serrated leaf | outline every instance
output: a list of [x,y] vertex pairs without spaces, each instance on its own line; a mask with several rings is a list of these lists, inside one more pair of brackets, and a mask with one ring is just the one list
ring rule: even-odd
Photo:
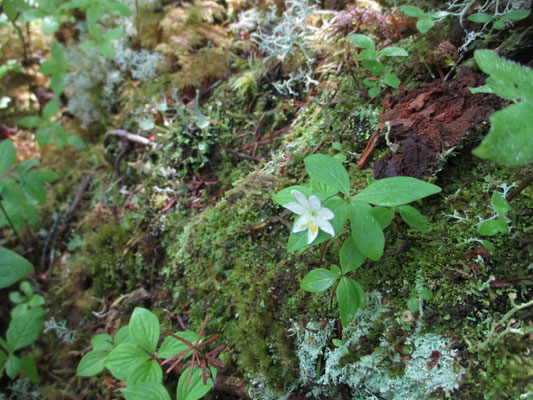
[[367,49],[371,49],[371,50],[375,49],[375,46],[373,40],[367,36],[359,34],[349,34],[348,38],[355,46]]
[[358,282],[348,277],[342,277],[337,287],[336,294],[341,320],[342,327],[345,327],[351,323],[354,318],[359,307],[361,307],[364,303],[364,290]]
[[4,172],[8,169],[14,164],[16,157],[16,150],[11,140],[6,139],[0,142],[0,174]]
[[340,251],[339,258],[341,267],[343,273],[348,273],[353,271],[360,267],[364,262],[366,258],[358,249],[356,245],[352,236],[348,236],[343,243]]
[[509,204],[504,197],[500,194],[496,192],[494,192],[491,199],[491,204],[493,208],[500,216],[505,217],[508,213],[510,208]]
[[178,382],[176,396],[176,400],[197,400],[201,398],[211,390],[213,383],[213,381],[216,377],[217,372],[215,368],[211,367],[210,369],[213,380],[209,378],[204,386],[202,372],[201,368],[194,368],[192,372],[190,384],[186,385],[191,367],[188,367],[181,375]]
[[132,13],[130,9],[125,5],[114,1],[106,1],[104,4],[105,9],[110,12],[125,17],[130,16]]
[[392,177],[378,180],[374,182],[362,191],[353,197],[355,200],[388,207],[393,207],[406,204],[440,192],[442,190],[438,186],[410,177]]
[[340,275],[333,271],[322,268],[316,268],[305,275],[300,284],[301,289],[310,292],[316,293],[321,292],[326,290],[333,285]]
[[7,287],[15,283],[33,270],[31,263],[23,257],[12,251],[2,247],[0,247],[0,289]]
[[385,83],[389,86],[394,88],[398,88],[400,86],[401,82],[399,78],[392,74],[386,74],[383,79]]
[[385,67],[384,66],[380,61],[376,60],[363,60],[362,63],[363,66],[368,69],[377,77],[378,77],[382,76],[385,71]]
[[90,25],[96,25],[97,23],[102,17],[104,13],[104,8],[100,6],[99,2],[95,2],[89,6],[86,11],[86,16],[87,24]]
[[113,349],[113,342],[111,336],[108,334],[98,334],[93,336],[91,340],[91,344],[94,350],[109,352]]
[[505,220],[501,218],[486,220],[479,225],[478,230],[479,234],[486,236],[491,236],[495,235],[499,233],[508,233],[508,225]]
[[475,13],[469,16],[468,15],[468,20],[469,20],[475,23],[486,23],[492,21],[492,19],[493,19],[491,15],[483,13]]
[[407,51],[402,48],[398,47],[390,46],[380,51],[380,55],[392,57],[403,57],[408,56],[408,55]]
[[385,240],[382,228],[371,214],[371,207],[366,203],[356,201],[352,201],[351,207],[349,216],[352,234],[354,242],[358,250],[365,256],[375,261],[379,260],[383,253]]
[[127,381],[127,385],[134,385],[141,382],[154,382],[161,383],[163,378],[163,373],[161,367],[156,360],[147,360],[142,363],[135,368],[128,376]]
[[40,204],[45,204],[47,195],[46,190],[40,180],[34,176],[33,171],[28,171],[30,172],[18,177],[22,188],[26,194],[35,200]]
[[140,307],[136,307],[130,319],[129,326],[129,334],[136,344],[150,354],[155,352],[159,340],[160,332],[160,325],[157,316],[147,309]]
[[420,18],[421,17],[425,15],[424,11],[419,8],[415,6],[414,6],[405,5],[400,7],[401,11],[406,15],[410,17]]
[[[162,358],[164,359],[169,358],[186,350],[189,348],[186,343],[175,338],[171,336],[167,336],[164,340],[162,344],[157,353],[158,358]],[[198,335],[197,333],[189,331],[181,331],[174,334],[194,344],[196,342]],[[190,356],[193,353],[191,352],[186,358]]]
[[490,131],[481,144],[473,150],[473,154],[481,158],[488,159],[504,165],[513,166],[527,165],[533,162],[533,127],[530,119],[533,114],[533,103],[526,101],[511,105],[504,109],[497,112],[490,117],[491,125]]
[[85,354],[82,358],[79,363],[76,371],[76,375],[86,377],[93,376],[101,372],[104,368],[104,364],[109,353],[106,351],[98,350],[94,350]]
[[9,327],[6,333],[6,340],[9,347],[12,351],[15,351],[31,344],[38,338],[43,328],[44,322],[44,312],[42,308],[31,308],[13,318],[10,322]]
[[304,161],[306,169],[310,177],[337,190],[338,190],[348,196],[350,189],[350,182],[348,174],[343,165],[331,157],[321,154],[315,154],[305,158]]
[[108,31],[105,36],[105,40],[108,41],[115,40],[119,39],[124,36],[124,32],[123,30],[119,28],[115,28]]
[[370,88],[368,93],[370,98],[373,99],[377,97],[380,93],[380,88],[376,86],[371,88]]
[[111,60],[115,59],[115,49],[112,43],[108,41],[103,41],[105,42],[101,42],[98,46],[98,48],[102,55]]
[[423,34],[427,33],[434,25],[434,23],[432,19],[428,18],[422,18],[417,21],[416,26],[419,32]]
[[398,211],[402,219],[410,226],[414,228],[419,230],[424,233],[428,232],[429,229],[425,218],[418,210],[410,206],[406,205],[397,207],[397,211]]
[[131,343],[121,343],[110,352],[107,357],[104,365],[111,373],[114,377],[122,381],[126,381],[130,373],[141,364],[145,361],[149,360],[152,356],[135,344]]
[[122,391],[126,400],[171,400],[170,396],[167,391],[165,387],[161,383],[155,382],[140,382],[134,385],[128,386]]

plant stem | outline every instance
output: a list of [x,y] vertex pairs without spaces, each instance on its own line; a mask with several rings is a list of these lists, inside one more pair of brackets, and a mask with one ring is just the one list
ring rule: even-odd
[[0,195],[0,209],[5,217],[8,223],[15,233],[15,234],[22,244],[24,241],[20,235],[17,229],[16,229],[2,203],[2,198]]
[[23,49],[23,53],[24,65],[27,66],[29,65],[28,51],[26,42],[23,35],[22,31],[19,26],[15,23],[15,21],[10,19],[10,21],[16,31],[18,36],[22,43]]

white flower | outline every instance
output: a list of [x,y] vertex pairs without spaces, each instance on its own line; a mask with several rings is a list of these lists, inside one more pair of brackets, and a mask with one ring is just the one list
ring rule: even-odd
[[312,195],[308,198],[303,194],[297,190],[292,190],[291,193],[298,202],[289,202],[283,206],[296,214],[300,215],[295,222],[292,232],[295,233],[308,229],[308,244],[312,243],[317,237],[319,228],[333,237],[335,235],[333,227],[329,221],[334,218],[334,213],[327,208],[321,206],[321,202],[317,196]]

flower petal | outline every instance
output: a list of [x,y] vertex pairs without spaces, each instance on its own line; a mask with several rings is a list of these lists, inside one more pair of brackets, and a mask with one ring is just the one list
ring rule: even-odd
[[298,190],[295,189],[291,191],[291,193],[298,202],[299,203],[305,208],[308,210],[310,209],[310,206],[308,201],[305,195],[298,191]]
[[303,215],[296,219],[295,224],[294,222],[292,233],[297,233],[305,230],[308,229],[308,225],[307,225],[309,218],[310,217],[306,214],[307,215]]
[[318,197],[313,195],[311,195],[308,200],[311,208],[316,211],[319,211],[321,207],[321,203]]
[[330,220],[334,218],[334,213],[330,210],[328,208],[322,207],[317,213],[318,217],[324,220]]
[[319,230],[319,227],[318,227],[313,219],[309,219],[307,223],[308,229],[309,227],[308,234],[308,240],[307,244],[311,244],[316,238],[318,234]]
[[285,208],[286,208],[292,212],[297,214],[300,215],[306,214],[309,211],[300,204],[295,202],[290,202],[282,206]]
[[313,222],[314,222],[325,232],[329,234],[333,237],[335,236],[334,228],[333,227],[329,221],[319,218],[315,218]]

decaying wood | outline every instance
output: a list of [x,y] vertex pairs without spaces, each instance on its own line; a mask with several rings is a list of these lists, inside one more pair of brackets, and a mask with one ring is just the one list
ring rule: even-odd
[[153,147],[159,147],[161,146],[149,139],[139,135],[131,133],[127,131],[119,129],[115,130],[113,130],[106,133],[106,137],[109,135],[121,137],[127,139],[128,141],[136,143]]

